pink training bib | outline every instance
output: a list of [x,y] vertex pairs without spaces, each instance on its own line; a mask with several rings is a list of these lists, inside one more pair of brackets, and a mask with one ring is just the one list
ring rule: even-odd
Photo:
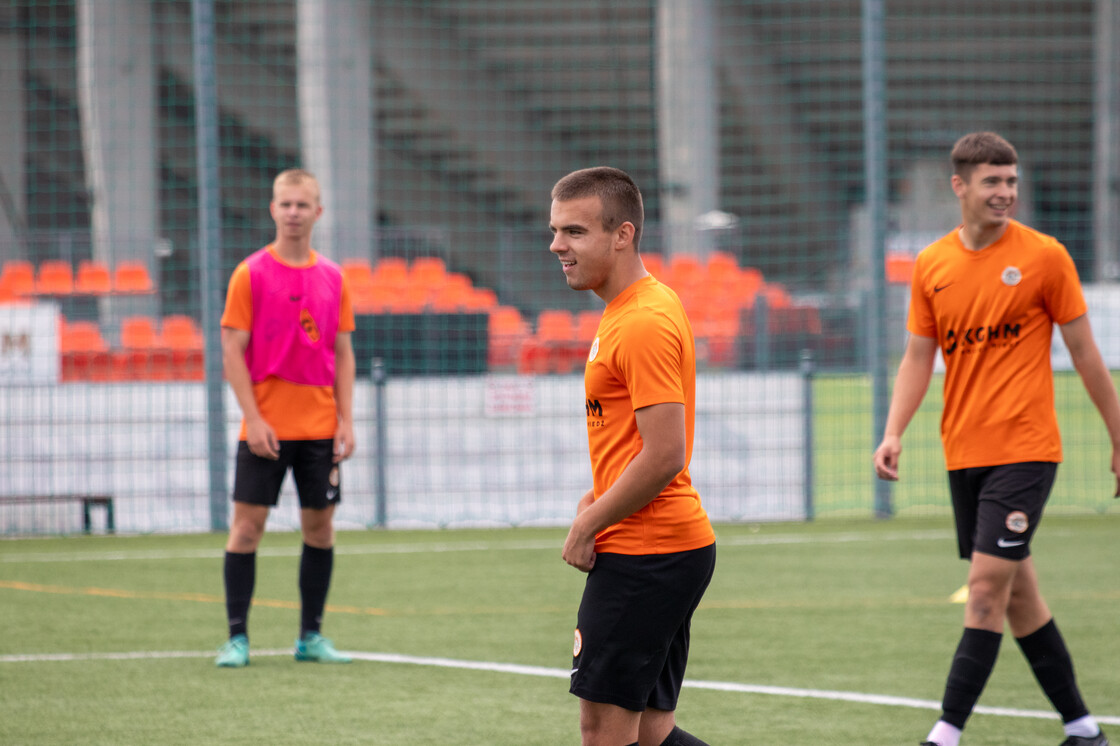
[[317,254],[312,264],[301,267],[288,266],[277,259],[266,247],[248,257],[252,296],[252,329],[245,359],[254,383],[272,376],[294,383],[318,386],[332,386],[335,378],[335,340],[339,324],[342,284],[342,274],[338,265]]

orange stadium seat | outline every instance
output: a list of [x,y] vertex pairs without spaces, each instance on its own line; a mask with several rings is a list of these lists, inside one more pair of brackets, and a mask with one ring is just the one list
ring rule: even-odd
[[184,315],[169,315],[163,319],[160,332],[160,344],[170,351],[171,377],[177,380],[203,380],[205,373],[203,363],[204,338],[201,329],[192,317]]
[[373,266],[374,281],[379,285],[386,285],[392,287],[403,287],[408,281],[409,273],[407,261],[400,257],[384,257]]
[[667,283],[674,289],[697,285],[703,282],[705,275],[705,269],[698,258],[691,254],[674,254],[670,259],[668,268],[671,279]]
[[121,330],[121,347],[128,349],[151,349],[159,346],[159,342],[156,323],[153,318],[146,316],[130,316],[122,319]]
[[432,289],[428,303],[428,309],[437,313],[457,313],[467,310],[473,289],[469,287],[464,287],[458,284],[447,284]]
[[4,263],[3,268],[0,272],[0,286],[4,287],[11,296],[19,297],[33,294],[35,286],[33,265],[29,262],[24,260],[10,260]]
[[120,338],[120,349],[113,352],[113,380],[169,380],[171,376],[171,355],[169,350],[163,346],[155,320],[147,316],[132,316],[122,319]]
[[705,271],[708,277],[715,279],[728,274],[734,274],[740,271],[738,263],[734,256],[726,252],[720,251],[713,251],[708,255],[705,267]]
[[665,274],[662,254],[641,252],[641,256],[645,269],[653,276],[659,280],[665,279]]
[[386,293],[380,290],[375,285],[351,287],[351,302],[354,313],[361,314],[376,314],[386,312],[388,305]]
[[752,307],[757,296],[764,284],[762,272],[755,267],[745,267],[737,274],[730,290],[740,301],[741,307],[746,308]]
[[885,258],[885,273],[887,282],[893,284],[910,284],[916,259],[912,254],[900,252],[889,252]]
[[496,292],[490,288],[480,287],[471,287],[466,310],[471,311],[485,311],[494,308],[498,306],[498,300]]
[[578,312],[576,318],[576,338],[580,341],[590,345],[597,333],[600,321],[602,317],[602,311],[598,310],[585,310]]
[[405,284],[397,287],[387,287],[383,292],[385,310],[391,313],[421,313],[427,305],[430,288]]
[[144,294],[154,292],[154,284],[147,268],[143,263],[135,261],[123,261],[114,269],[113,280],[113,290],[118,293],[131,294]]
[[517,363],[521,346],[529,335],[528,326],[517,308],[509,306],[497,306],[489,310],[488,326],[489,334],[488,362],[491,367],[498,368],[510,367]]
[[60,369],[62,382],[85,381],[107,381],[110,377],[110,358],[107,344],[96,322],[86,321],[68,322],[64,319],[60,319],[59,328]]
[[84,260],[79,263],[75,284],[75,292],[79,294],[100,295],[106,295],[110,293],[112,288],[111,275],[109,269],[104,263],[93,260]]
[[59,343],[61,352],[84,351],[104,352],[108,350],[108,345],[101,333],[99,325],[95,322],[89,321],[77,321],[71,322],[61,319],[59,324],[60,330],[60,336]]
[[192,317],[185,315],[169,315],[162,320],[160,335],[160,341],[162,345],[171,349],[196,349],[201,350],[203,346],[203,335],[201,329]]
[[374,284],[374,277],[372,265],[367,260],[358,258],[351,258],[343,261],[341,265],[342,272],[352,292],[356,294],[363,292]]
[[73,270],[70,262],[62,260],[44,260],[39,266],[35,283],[35,293],[39,295],[71,295],[74,290],[74,281]]
[[783,309],[791,307],[792,301],[785,287],[778,283],[766,283],[761,290],[764,294],[769,308],[774,309]]
[[575,350],[583,347],[576,342],[576,317],[572,312],[562,309],[546,309],[539,313],[537,319],[536,333],[522,344],[519,357],[518,370],[523,373],[569,373],[574,369],[576,362]]
[[419,257],[413,261],[409,270],[409,280],[414,283],[427,286],[438,286],[444,282],[447,271],[446,264],[442,258],[431,257]]

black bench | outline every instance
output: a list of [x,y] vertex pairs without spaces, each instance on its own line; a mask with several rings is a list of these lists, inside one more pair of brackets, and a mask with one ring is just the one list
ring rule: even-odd
[[91,508],[95,506],[103,507],[106,512],[106,528],[108,533],[115,533],[115,522],[113,497],[109,495],[71,494],[54,494],[50,495],[26,495],[0,496],[0,504],[30,504],[72,502],[81,502],[83,509],[83,533],[90,534],[92,529]]

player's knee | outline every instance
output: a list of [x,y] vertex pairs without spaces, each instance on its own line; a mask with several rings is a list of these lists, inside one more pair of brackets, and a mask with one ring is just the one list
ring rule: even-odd
[[305,523],[302,527],[303,542],[310,546],[321,549],[328,549],[334,545],[334,533],[333,526],[329,521],[325,523],[313,523],[309,524]]
[[969,595],[967,605],[969,613],[975,618],[986,620],[1002,620],[1008,609],[1010,594],[1010,589],[1005,586],[986,580],[972,580],[969,585]]
[[228,552],[247,553],[256,551],[264,532],[264,525],[252,520],[237,520],[231,527],[227,547]]

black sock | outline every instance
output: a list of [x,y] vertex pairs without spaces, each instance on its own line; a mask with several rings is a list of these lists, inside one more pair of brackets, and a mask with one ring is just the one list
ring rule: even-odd
[[706,743],[685,731],[676,725],[674,728],[662,743],[661,746],[709,746]]
[[299,585],[302,603],[300,636],[307,632],[319,632],[321,628],[322,618],[330,583],[333,566],[333,548],[320,549],[304,544],[301,559],[299,579]]
[[226,551],[225,555],[224,568],[224,576],[227,616],[230,636],[241,634],[247,635],[247,623],[255,582],[255,553],[234,553]]
[[965,628],[951,666],[942,703],[943,714],[941,719],[959,729],[963,729],[994,667],[1002,638],[1001,633],[972,628]]
[[1061,716],[1063,723],[1067,723],[1089,714],[1077,686],[1071,656],[1055,623],[1052,618],[1045,626],[1017,641],[1043,690]]

